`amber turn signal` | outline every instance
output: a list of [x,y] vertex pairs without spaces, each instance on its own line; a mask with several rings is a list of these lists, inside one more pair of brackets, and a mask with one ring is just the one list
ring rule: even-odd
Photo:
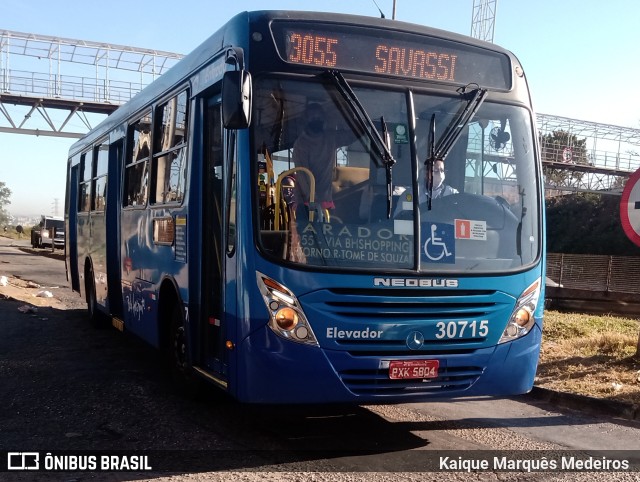
[[292,330],[298,323],[298,316],[297,312],[293,309],[289,307],[283,307],[277,311],[275,315],[275,319],[279,327],[284,330]]

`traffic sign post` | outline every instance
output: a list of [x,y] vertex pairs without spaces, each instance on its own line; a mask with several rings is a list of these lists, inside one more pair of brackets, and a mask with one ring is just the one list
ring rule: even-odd
[[[638,246],[640,246],[640,168],[632,174],[626,183],[620,204],[620,216],[624,232],[631,241]],[[639,333],[635,357],[640,358],[640,333]]]
[[632,174],[626,183],[622,196],[620,204],[620,217],[623,229],[628,238],[636,245],[640,247],[640,168]]

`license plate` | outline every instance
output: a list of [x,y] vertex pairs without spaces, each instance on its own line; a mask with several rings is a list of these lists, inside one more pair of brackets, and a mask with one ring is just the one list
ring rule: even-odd
[[389,379],[422,379],[435,378],[438,376],[439,360],[392,360],[389,364]]

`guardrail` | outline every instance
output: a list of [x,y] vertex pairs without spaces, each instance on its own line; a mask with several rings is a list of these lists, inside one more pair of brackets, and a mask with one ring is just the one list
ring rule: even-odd
[[0,69],[0,92],[6,93],[53,98],[61,98],[79,101],[107,102],[115,104],[122,104],[129,100],[143,88],[144,84],[112,79],[102,79],[87,77],[47,74],[43,73],[9,70]]
[[[584,148],[583,158],[578,160],[584,165],[613,170],[620,170],[629,172],[633,172],[640,168],[640,154],[636,150],[623,152],[610,150],[604,150],[588,149]],[[548,144],[543,142],[541,146],[543,161],[550,161],[555,162],[569,166],[576,165],[577,158],[565,159],[564,156],[568,149],[566,146],[560,146]]]
[[628,256],[584,255],[549,253],[547,257],[547,276],[564,288],[609,293],[617,293],[640,294],[640,257]]

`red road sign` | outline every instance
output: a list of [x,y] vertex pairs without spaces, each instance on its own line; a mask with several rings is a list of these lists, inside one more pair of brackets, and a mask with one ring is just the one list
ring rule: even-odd
[[635,244],[640,246],[640,168],[632,174],[626,183],[622,196],[620,204],[620,216],[623,229],[628,238]]

